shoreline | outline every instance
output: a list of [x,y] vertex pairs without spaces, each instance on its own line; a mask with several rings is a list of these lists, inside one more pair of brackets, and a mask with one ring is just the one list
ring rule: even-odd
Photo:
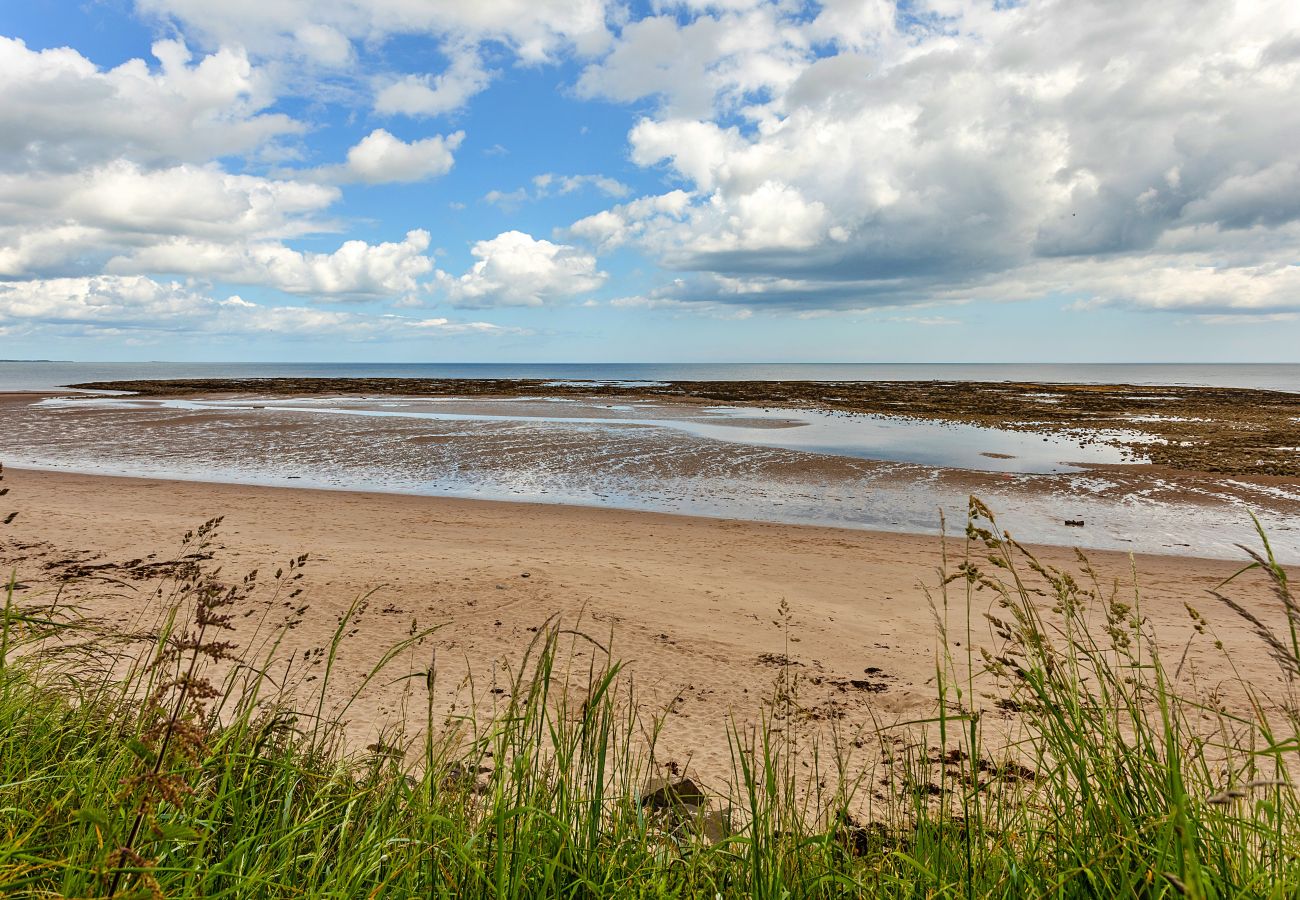
[[[172,551],[182,533],[215,516],[225,516],[216,560],[231,577],[308,552],[303,599],[309,607],[283,648],[296,656],[322,644],[349,603],[373,591],[358,637],[339,662],[339,691],[357,683],[378,655],[419,627],[442,626],[435,637],[443,710],[474,708],[487,715],[502,700],[492,692],[540,626],[553,617],[612,641],[615,656],[628,662],[650,707],[668,709],[660,744],[662,757],[690,764],[707,778],[727,769],[726,723],[757,713],[785,659],[805,678],[810,733],[832,716],[844,728],[919,719],[933,712],[933,667],[942,652],[928,595],[937,602],[944,546],[936,536],[736,521],[627,510],[45,472],[6,468],[9,507],[20,513],[8,534],[22,543],[2,550],[6,570],[19,566],[20,602],[57,590],[113,625],[129,627],[144,600],[130,563]],[[1268,685],[1278,674],[1243,622],[1211,603],[1206,593],[1240,568],[1240,561],[1096,552],[1087,555],[1104,582],[1125,583],[1136,567],[1145,615],[1173,650],[1193,637],[1184,602],[1200,606],[1256,685]],[[411,688],[389,684],[368,690],[351,717],[351,733],[364,742],[403,712]],[[1232,592],[1272,616],[1268,586],[1244,579]],[[1187,657],[1188,672],[1213,676],[1215,652],[1201,643]],[[1033,547],[1044,563],[1077,572],[1072,549]],[[977,606],[971,643],[988,643],[988,629]],[[965,538],[960,533],[949,541],[951,571]],[[402,663],[414,673],[429,665],[424,653]],[[779,621],[782,603],[790,607],[788,626]],[[470,699],[466,685],[472,677],[479,693]]]
[[695,404],[724,404],[769,408],[799,408],[854,415],[878,415],[1051,434],[1133,432],[1133,437],[1114,435],[1101,440],[1146,456],[1152,463],[1184,471],[1267,478],[1300,476],[1300,394],[1257,389],[1119,384],[1067,384],[1047,382],[892,381],[868,382],[720,381],[586,382],[546,379],[256,378],[98,381],[68,385],[74,389],[124,391],[151,398],[186,398],[240,395],[266,397],[333,395],[438,398],[501,398],[533,396]]
[[0,416],[6,423],[11,448],[3,461],[20,468],[206,482],[385,493],[595,508],[610,507],[716,519],[935,535],[942,509],[950,521],[964,516],[968,495],[979,496],[1001,512],[1005,526],[1042,544],[1179,555],[1200,547],[1200,555],[1236,559],[1236,543],[1254,539],[1249,512],[1258,513],[1285,562],[1300,560],[1300,536],[1292,525],[1300,511],[1300,482],[1280,476],[1231,476],[1121,460],[1114,449],[1098,446],[1104,434],[1056,439],[1020,431],[894,418],[879,422],[800,408],[770,409],[654,401],[613,404],[602,398],[347,399],[287,403],[270,398],[218,402],[0,394]]
[[[729,523],[734,525],[842,532],[857,535],[885,535],[929,541],[962,540],[961,527],[955,527],[951,517],[936,509],[932,528],[913,524],[889,527],[876,523],[848,524],[738,516],[721,513],[668,510],[616,505],[593,499],[585,502],[561,497],[546,499],[447,493],[419,492],[398,487],[360,486],[315,482],[305,477],[217,478],[208,473],[199,474],[102,471],[59,465],[12,464],[1,461],[6,472],[216,487],[398,498],[439,503],[516,507],[657,517],[705,523]],[[1210,552],[1187,553],[1188,544],[1161,548],[1126,549],[1049,541],[1030,537],[1025,546],[1050,554],[1078,550],[1090,554],[1195,560],[1218,563],[1234,562],[1239,557]],[[994,488],[993,473],[972,472],[971,484]],[[1097,471],[1125,471],[1128,466],[1096,467]],[[1210,502],[1200,497],[1186,501],[1192,506]],[[948,532],[940,530],[941,518],[948,519]],[[986,499],[977,489],[971,496]],[[1283,564],[1293,564],[1292,560],[1284,557]],[[1013,533],[1019,541],[1020,529]]]

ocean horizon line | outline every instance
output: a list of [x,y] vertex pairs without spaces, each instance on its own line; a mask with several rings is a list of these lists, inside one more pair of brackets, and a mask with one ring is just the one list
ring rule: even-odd
[[1269,360],[1263,361],[1215,361],[1193,360],[1169,361],[959,361],[943,360],[921,361],[793,361],[771,360],[723,361],[696,360],[678,361],[666,360],[644,361],[571,361],[565,360],[531,361],[496,360],[490,361],[445,361],[393,360],[382,361],[318,359],[312,360],[287,360],[283,359],[237,360],[230,359],[190,360],[157,359],[141,360],[118,359],[106,360],[84,359],[46,359],[0,358],[0,364],[19,364],[40,363],[92,365],[241,365],[436,366],[779,366],[1015,366],[1033,367],[1042,366],[1075,367],[1128,366],[1136,367],[1197,366],[1231,367],[1242,366],[1300,366],[1300,361]]

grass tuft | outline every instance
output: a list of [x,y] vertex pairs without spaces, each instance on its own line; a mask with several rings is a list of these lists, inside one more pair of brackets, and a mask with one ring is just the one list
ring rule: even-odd
[[[0,892],[30,897],[864,897],[1286,897],[1300,895],[1300,819],[1293,773],[1300,748],[1300,717],[1293,696],[1267,696],[1239,677],[1237,713],[1181,675],[1189,647],[1171,653],[1144,616],[1138,582],[1104,584],[1081,553],[1071,572],[1047,566],[999,528],[990,511],[973,498],[962,551],[946,562],[931,596],[939,639],[934,715],[922,721],[872,727],[865,743],[880,748],[879,761],[864,767],[837,736],[803,744],[786,725],[799,711],[799,675],[787,659],[756,725],[730,727],[731,791],[712,796],[686,777],[655,781],[654,746],[662,717],[643,707],[610,639],[548,621],[518,657],[499,713],[489,721],[434,716],[437,658],[409,676],[427,690],[423,715],[389,728],[363,751],[345,743],[342,718],[362,688],[334,704],[330,676],[369,597],[341,615],[310,698],[292,690],[280,667],[280,629],[248,649],[235,646],[233,620],[259,582],[255,574],[231,583],[209,561],[218,519],[189,534],[156,592],[156,625],[127,636],[108,634],[59,603],[19,606],[10,575],[0,642]],[[1270,580],[1277,609],[1249,609],[1220,587],[1214,595],[1256,632],[1289,686],[1300,676],[1299,614],[1286,575],[1261,535],[1248,567]],[[361,687],[423,647],[432,631],[420,631],[385,655]],[[277,598],[295,602],[306,557],[296,557],[272,579]],[[1188,603],[1193,639],[1220,648],[1205,617]]]

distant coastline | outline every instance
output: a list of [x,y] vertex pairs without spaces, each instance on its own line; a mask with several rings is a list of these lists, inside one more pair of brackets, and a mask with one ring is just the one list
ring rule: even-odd
[[0,392],[65,390],[73,383],[135,380],[283,378],[387,378],[504,380],[527,379],[587,381],[686,381],[851,382],[920,381],[1091,384],[1240,388],[1300,393],[1300,363],[1218,363],[1198,364],[1146,363],[1126,364],[1104,363],[1040,364],[1020,363],[428,363],[300,363],[69,362],[52,360],[39,362],[0,361]]

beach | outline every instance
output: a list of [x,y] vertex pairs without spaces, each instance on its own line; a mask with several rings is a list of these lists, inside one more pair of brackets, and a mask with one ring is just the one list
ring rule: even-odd
[[[1223,391],[1184,389],[1181,401],[1138,387],[1079,391],[1077,400],[1018,387],[971,384],[923,402],[918,384],[854,388],[792,383],[779,389],[823,396],[903,396],[919,402],[882,414],[787,398],[781,404],[711,399],[694,394],[648,395],[637,385],[371,384],[368,394],[350,381],[256,383],[196,394],[192,385],[156,384],[144,395],[110,396],[67,392],[0,394],[6,463],[17,468],[571,505],[934,535],[943,519],[964,520],[968,496],[977,494],[997,510],[1003,526],[1036,542],[1099,549],[1239,559],[1238,543],[1253,539],[1252,514],[1266,527],[1283,562],[1300,562],[1300,491],[1294,477],[1205,470],[1151,461],[1149,447],[1189,447],[1162,428],[1198,428],[1199,455],[1238,461],[1252,447],[1300,441],[1284,432],[1294,395],[1237,391],[1238,404],[1258,398],[1253,421],[1234,426]],[[998,415],[988,396],[1021,398]],[[1159,416],[1148,410],[1163,403],[1174,408]],[[1052,411],[1036,420],[1025,407]],[[1265,460],[1290,459],[1276,448]],[[1266,416],[1269,400],[1284,412]]]
[[98,381],[70,385],[77,389],[127,392],[146,397],[409,397],[500,400],[514,398],[664,402],[702,406],[728,404],[745,408],[812,409],[858,416],[885,416],[988,427],[1043,434],[1085,433],[1095,442],[1108,442],[1168,468],[1254,477],[1300,475],[1300,395],[1285,391],[1200,386],[1027,382],[907,381],[863,382],[767,381],[573,381],[550,379],[281,378],[223,379]]
[[[254,567],[266,573],[307,552],[301,599],[239,620],[241,642],[253,644],[252,622],[271,622],[307,604],[282,649],[291,658],[327,644],[341,614],[362,595],[369,605],[341,652],[334,690],[343,698],[387,649],[418,628],[440,627],[424,645],[403,657],[349,712],[349,734],[361,746],[405,714],[413,691],[407,674],[425,672],[436,655],[439,709],[492,713],[530,641],[549,619],[586,634],[626,664],[648,709],[665,713],[656,756],[715,779],[730,771],[727,728],[754,721],[779,676],[798,673],[804,717],[789,727],[850,735],[933,715],[936,673],[946,650],[964,667],[966,649],[997,646],[984,613],[992,610],[990,596],[976,594],[968,637],[964,583],[950,586],[948,642],[940,641],[935,616],[943,617],[940,569],[954,570],[964,551],[963,523],[951,523],[948,544],[933,536],[725,520],[608,509],[29,471],[5,467],[9,507],[20,512],[3,545],[3,565],[17,573],[20,603],[59,595],[117,627],[137,625],[153,579],[137,577],[177,548],[182,533],[223,515],[213,561],[231,579]],[[1241,567],[1237,561],[1096,551],[1088,555],[1103,584],[1118,582],[1121,597],[1133,601],[1132,571],[1141,585],[1141,613],[1173,655],[1191,643],[1179,677],[1209,684],[1223,678],[1222,655],[1195,630],[1184,603],[1203,612],[1243,678],[1260,690],[1281,682],[1277,668],[1242,621],[1206,594]],[[1269,622],[1280,622],[1280,608],[1262,580],[1244,577],[1227,590]],[[1034,547],[1043,562],[1077,572],[1075,553],[1064,547]],[[970,703],[1014,725],[1014,714],[997,709],[991,683]],[[423,722],[422,678],[415,710]]]
[[[780,726],[804,742],[834,739],[879,759],[882,733],[906,742],[939,711],[936,674],[972,680],[966,710],[985,710],[987,731],[1011,743],[1017,717],[1003,705],[1007,686],[983,674],[982,650],[998,652],[996,595],[950,580],[967,561],[989,570],[986,547],[966,538],[968,497],[979,496],[1043,564],[1095,585],[1100,618],[1108,598],[1139,605],[1141,622],[1180,663],[1177,674],[1198,691],[1231,660],[1241,678],[1215,692],[1245,710],[1244,685],[1281,684],[1281,674],[1244,619],[1208,594],[1241,568],[1244,544],[1259,547],[1250,515],[1258,514],[1283,563],[1300,558],[1299,501],[1290,456],[1275,449],[1252,474],[1251,447],[1288,440],[1296,395],[1242,389],[1019,384],[634,383],[292,379],[82,385],[130,394],[11,393],[0,397],[10,448],[6,461],[20,538],[2,561],[19,569],[20,600],[57,593],[120,632],[149,631],[151,595],[184,533],[222,516],[210,562],[230,578],[309,556],[294,595],[271,600],[263,589],[237,617],[240,644],[252,653],[275,634],[296,692],[318,690],[324,655],[342,615],[360,602],[326,689],[331,701],[345,702],[389,649],[430,627],[437,630],[395,659],[346,712],[348,741],[361,748],[400,728],[417,736],[424,727],[423,674],[436,669],[433,710],[441,722],[498,717],[532,642],[552,624],[569,636],[562,663],[577,673],[602,661],[623,663],[647,719],[663,718],[653,751],[659,764],[718,782],[731,771],[729,735],[772,713],[772,698],[797,692],[799,713]],[[1254,614],[1281,627],[1282,609],[1263,579],[1242,578],[1228,592]],[[1254,398],[1252,413],[1234,424],[1233,410]]]
[[227,898],[738,898],[1300,897],[1300,94],[1300,3],[831,2],[543,3],[406,0],[234,3],[56,1],[0,4],[0,578],[0,896]]

